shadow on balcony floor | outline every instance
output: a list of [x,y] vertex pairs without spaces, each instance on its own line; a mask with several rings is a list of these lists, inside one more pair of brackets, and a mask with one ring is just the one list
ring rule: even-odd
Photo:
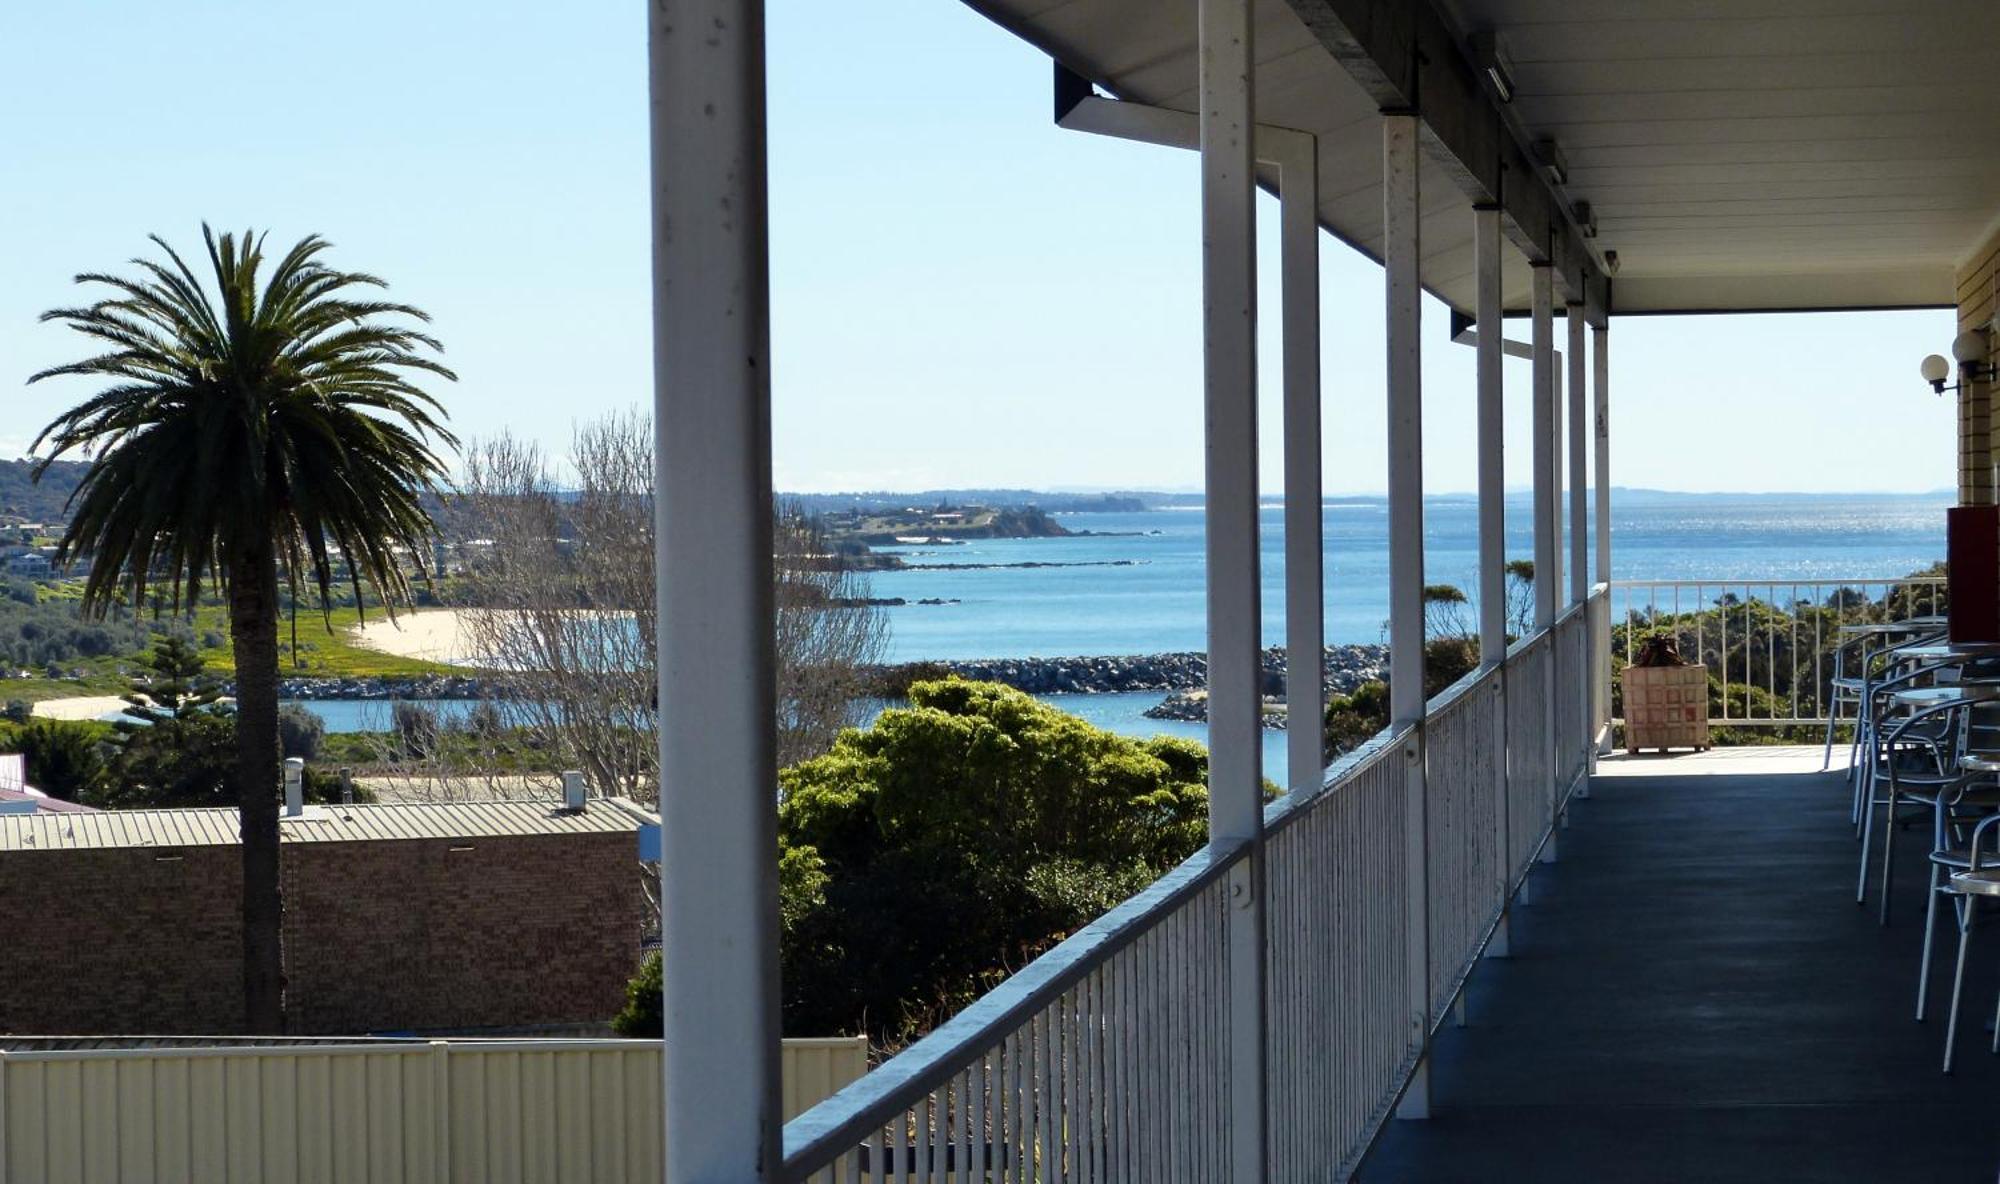
[[1976,933],[1955,1076],[1939,1073],[1954,929],[1946,922],[1933,978],[1932,1020],[1912,1022],[1922,923],[1922,833],[1901,832],[1893,925],[1886,930],[1852,900],[1857,856],[1844,781],[1795,749],[1789,762],[1776,750],[1724,750],[1693,758],[1627,758],[1608,763],[1561,836],[1561,862],[1535,870],[1532,902],[1515,910],[1513,958],[1485,962],[1467,990],[1467,1028],[1443,1030],[1435,1044],[1432,1120],[1389,1123],[1358,1178],[1372,1182],[1502,1182],[1991,1181],[2000,1165],[2000,1060],[1987,1052],[2000,965],[2000,920]]

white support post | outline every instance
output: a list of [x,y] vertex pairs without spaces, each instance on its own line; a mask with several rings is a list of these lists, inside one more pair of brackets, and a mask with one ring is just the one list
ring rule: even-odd
[[[1506,646],[1503,333],[1500,209],[1484,204],[1473,211],[1476,297],[1476,396],[1479,565],[1480,659],[1484,668],[1504,665]],[[1496,850],[1502,853],[1499,886],[1502,903],[1500,919],[1486,949],[1487,956],[1506,957],[1509,951],[1509,902],[1505,899],[1512,873],[1506,853],[1510,850],[1505,681],[1504,672],[1496,687],[1495,746],[1503,755],[1495,800]]]
[[[1608,424],[1608,325],[1593,328],[1595,483],[1596,581],[1608,587],[1612,577],[1611,554],[1611,490]],[[1599,721],[1609,721],[1611,712],[1610,634],[1611,620],[1608,599],[1593,644],[1592,660],[1598,687],[1598,705],[1593,727]],[[1594,752],[1598,755],[1609,754],[1612,744],[1611,728],[1606,722],[1602,735],[1596,738]]]
[[1231,869],[1227,959],[1230,1015],[1229,1112],[1230,1178],[1247,1181],[1266,1178],[1264,939],[1261,852],[1262,825],[1260,556],[1258,522],[1255,189],[1251,0],[1200,0],[1198,18],[1202,220],[1208,665],[1210,733],[1210,839],[1215,845],[1251,844],[1251,854]]
[[658,0],[649,6],[657,509],[658,662],[664,1007],[663,1104],[667,1184],[767,1181],[781,1175],[777,934],[775,707],[763,2],[759,0]]
[[1553,332],[1553,267],[1547,263],[1535,263],[1531,270],[1531,381],[1535,627],[1538,632],[1552,625],[1558,611],[1560,521],[1556,488],[1555,358]]
[[[1587,470],[1591,436],[1587,426],[1588,390],[1586,383],[1586,326],[1584,304],[1579,301],[1567,303],[1567,419],[1569,522],[1569,605],[1581,608],[1587,599],[1590,581]],[[1576,699],[1584,719],[1576,720],[1577,736],[1584,738],[1580,766],[1587,773],[1596,679],[1587,659],[1589,643],[1586,639],[1586,660],[1582,669],[1558,668],[1556,677],[1561,680],[1588,679],[1587,692]],[[1587,777],[1576,789],[1576,797],[1589,797]],[[1563,702],[1560,696],[1550,702]]]
[[1588,389],[1586,385],[1586,334],[1585,311],[1582,303],[1571,303],[1566,306],[1568,339],[1566,392],[1568,408],[1567,437],[1569,469],[1569,604],[1580,605],[1587,599],[1590,580],[1587,488],[1590,435],[1587,426]]
[[1608,327],[1597,327],[1593,329],[1594,409],[1594,451],[1596,563],[1596,582],[1608,585],[1612,579],[1611,546],[1610,455],[1608,429]]
[[1422,727],[1425,713],[1424,674],[1421,364],[1420,335],[1421,320],[1418,117],[1401,113],[1384,115],[1384,269],[1386,282],[1388,487],[1389,500],[1391,728],[1409,729],[1403,756],[1406,764],[1406,949],[1412,1040],[1423,1051],[1397,1110],[1399,1118],[1429,1118],[1429,995],[1427,813]]
[[1319,286],[1316,140],[1301,134],[1302,144],[1280,171],[1286,596],[1288,790],[1303,796],[1318,792],[1324,780],[1324,630]]
[[[1554,343],[1554,276],[1551,264],[1535,263],[1532,269],[1532,403],[1536,633],[1545,635],[1556,620],[1561,574],[1562,517],[1560,503],[1559,421]],[[1528,692],[1542,694],[1547,705],[1545,736],[1534,739],[1545,751],[1551,784],[1545,790],[1554,802],[1554,776],[1560,765],[1556,742],[1555,656],[1552,644],[1545,662],[1549,675],[1543,686]],[[1541,862],[1553,862],[1557,856],[1557,833],[1553,829],[1541,850]]]

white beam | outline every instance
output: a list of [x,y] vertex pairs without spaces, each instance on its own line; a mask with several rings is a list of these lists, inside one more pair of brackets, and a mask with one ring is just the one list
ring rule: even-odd
[[1323,721],[1325,717],[1323,547],[1318,229],[1316,144],[1311,136],[1304,136],[1304,158],[1282,164],[1280,170],[1283,387],[1284,511],[1288,735],[1287,788],[1306,796],[1321,789],[1325,766]]
[[[1477,474],[1479,542],[1480,659],[1483,667],[1493,668],[1504,663],[1506,647],[1503,346],[1502,321],[1500,209],[1484,205],[1473,210],[1477,331],[1460,336],[1473,336],[1476,353]],[[1507,761],[1500,761],[1495,792],[1495,850],[1502,852],[1499,887],[1503,900],[1501,916],[1487,948],[1488,956],[1503,957],[1508,953],[1510,921],[1505,892],[1511,873],[1505,853],[1511,850]],[[1496,752],[1506,752],[1505,674],[1496,684],[1501,698],[1494,720]]]
[[[1594,449],[1596,572],[1597,582],[1608,586],[1611,579],[1611,489],[1608,421],[1608,327],[1594,327],[1593,334]],[[1592,658],[1596,688],[1596,709],[1592,723],[1610,718],[1610,616],[1608,601],[1594,638]],[[1592,747],[1595,755],[1609,754],[1612,737],[1607,725]]]
[[1585,378],[1586,356],[1586,326],[1584,306],[1580,302],[1567,304],[1567,324],[1568,336],[1566,393],[1568,406],[1567,438],[1569,467],[1569,604],[1581,605],[1587,597],[1589,586],[1589,534],[1587,496],[1587,467],[1591,434],[1587,425],[1588,391]]
[[1532,267],[1531,337],[1533,349],[1531,382],[1535,623],[1537,630],[1549,627],[1555,619],[1560,576],[1558,543],[1560,523],[1555,482],[1557,478],[1553,312],[1553,268],[1539,262]]
[[[1538,262],[1532,266],[1532,340],[1534,345],[1532,420],[1534,472],[1534,524],[1536,632],[1549,631],[1556,618],[1561,575],[1560,542],[1562,531],[1558,445],[1560,427],[1556,389],[1559,375],[1554,358],[1553,290],[1554,268]],[[1518,689],[1546,697],[1545,734],[1541,737],[1510,737],[1510,741],[1541,745],[1550,773],[1550,786],[1542,787],[1554,800],[1554,772],[1560,765],[1556,744],[1556,656],[1551,650],[1544,663],[1548,676],[1539,687]],[[1541,850],[1541,861],[1552,862],[1557,855],[1557,830],[1551,830]]]
[[780,1128],[772,552],[763,6],[760,0],[658,0],[649,6],[657,502],[658,662],[664,1007],[663,1106],[667,1184],[770,1180],[778,1176]]
[[1228,938],[1230,1063],[1228,1119],[1231,1179],[1248,1181],[1266,1178],[1264,963],[1261,840],[1262,831],[1260,555],[1258,521],[1255,186],[1251,0],[1200,0],[1198,16],[1203,284],[1207,610],[1210,758],[1210,838],[1215,845],[1251,843],[1251,855],[1232,867]]
[[[1282,352],[1285,495],[1287,706],[1291,719],[1315,721],[1314,726],[1287,729],[1287,789],[1309,795],[1321,789],[1325,765],[1323,727],[1326,699],[1321,673],[1324,635],[1317,151],[1316,137],[1298,130],[1258,124],[1253,138],[1256,160],[1278,166],[1281,228]],[[1056,122],[1066,129],[1173,148],[1200,149],[1201,125],[1196,114],[1092,96],[1077,101]]]
[[1593,330],[1595,478],[1596,526],[1596,582],[1608,584],[1612,578],[1611,549],[1610,455],[1608,429],[1608,328],[1599,327]]
[[[1419,123],[1414,115],[1390,114],[1383,117],[1384,269],[1386,285],[1388,463],[1390,592],[1390,690],[1392,727],[1410,729],[1406,743],[1406,951],[1412,1038],[1419,1048],[1428,1044],[1429,1020],[1428,892],[1425,788],[1422,727],[1426,701],[1424,686],[1422,448]],[[1398,1106],[1399,1118],[1428,1118],[1430,1109],[1427,1048]]]

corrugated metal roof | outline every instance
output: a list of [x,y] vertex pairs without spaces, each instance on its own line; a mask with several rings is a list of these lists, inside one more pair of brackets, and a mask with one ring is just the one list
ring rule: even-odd
[[[571,814],[549,800],[307,806],[304,817],[281,821],[281,839],[286,843],[475,838],[557,834],[630,833],[656,817],[623,798],[593,798],[585,811]],[[0,852],[151,847],[229,846],[238,843],[238,811],[228,808],[105,811],[85,814],[41,814],[0,817]]]

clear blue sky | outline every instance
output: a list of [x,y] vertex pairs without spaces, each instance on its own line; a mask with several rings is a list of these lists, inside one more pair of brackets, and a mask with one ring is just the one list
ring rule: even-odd
[[[8,113],[0,241],[0,455],[12,455],[80,389],[20,386],[28,372],[74,355],[82,342],[33,320],[39,310],[74,300],[73,272],[119,266],[153,230],[187,246],[202,220],[332,238],[338,263],[388,276],[397,295],[430,310],[463,381],[442,394],[462,435],[511,431],[560,445],[580,417],[651,400],[643,1],[351,0],[335,7],[255,0],[66,0],[8,4],[0,18],[0,109]],[[1060,131],[1051,124],[1047,60],[952,0],[772,0],[769,6],[776,470],[781,487],[810,490],[960,485],[1193,488],[1201,476],[1197,184],[1194,155]],[[1953,484],[1952,405],[1919,384],[1916,361],[1949,346],[1951,315],[1937,312],[1618,320],[1613,331],[1614,482],[1688,490],[1933,490]],[[1382,483],[1381,277],[1378,268],[1329,239],[1323,250],[1328,489],[1378,490]],[[1442,306],[1429,305],[1426,330],[1427,487],[1439,491],[1471,488],[1471,350],[1446,342]],[[1509,363],[1509,483],[1527,482],[1525,363]],[[1266,329],[1276,328],[1275,258],[1264,252]],[[1276,433],[1267,430],[1265,488],[1279,486]],[[1275,362],[1266,366],[1265,423],[1275,429]]]

